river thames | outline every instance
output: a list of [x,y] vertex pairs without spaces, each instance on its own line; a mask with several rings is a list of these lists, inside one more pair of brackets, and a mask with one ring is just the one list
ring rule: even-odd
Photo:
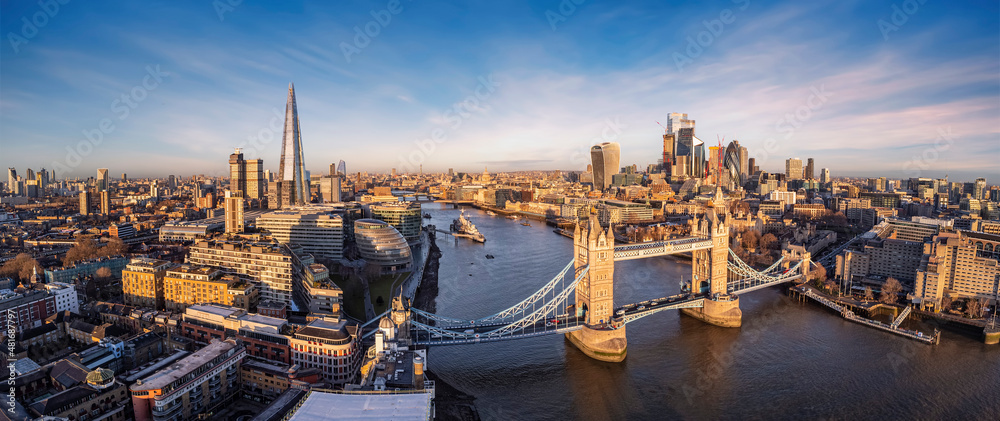
[[[852,323],[817,305],[793,300],[776,287],[741,295],[742,328],[718,328],[668,310],[628,324],[628,355],[623,363],[604,363],[587,358],[559,334],[497,343],[431,348],[427,367],[456,387],[477,397],[476,405],[483,420],[515,420],[776,419],[1000,419],[1000,346],[989,346],[973,335],[944,330],[940,345],[930,346]],[[552,278],[572,257],[572,240],[552,232],[553,228],[535,220],[527,227],[514,220],[466,208],[466,212],[487,239],[485,245],[438,234],[441,253],[436,313],[447,316],[476,318],[492,314],[522,300]],[[679,293],[681,277],[690,278],[690,267],[685,260],[664,257],[616,263],[615,304],[619,305]],[[425,221],[445,230],[460,211],[426,203],[423,210],[433,216]],[[931,331],[931,326],[908,321],[911,326]]]

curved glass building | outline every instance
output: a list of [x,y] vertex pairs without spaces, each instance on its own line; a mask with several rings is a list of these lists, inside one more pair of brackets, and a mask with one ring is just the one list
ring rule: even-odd
[[354,222],[354,228],[357,246],[362,258],[381,267],[381,273],[385,274],[401,271],[410,270],[412,265],[412,256],[406,240],[391,224],[375,219],[359,219]]
[[620,145],[616,142],[605,142],[592,146],[591,151],[593,174],[594,178],[593,183],[595,189],[605,190],[610,186],[613,175],[619,173],[620,157]]
[[724,172],[728,177],[727,183],[730,189],[735,189],[744,185],[745,181],[743,174],[746,174],[746,170],[742,168],[743,164],[740,145],[736,141],[732,141],[726,148],[724,154],[724,163],[723,161]]

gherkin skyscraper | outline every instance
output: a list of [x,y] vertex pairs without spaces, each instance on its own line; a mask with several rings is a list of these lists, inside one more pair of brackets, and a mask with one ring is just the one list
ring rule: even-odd
[[295,98],[294,85],[290,83],[287,98],[284,130],[277,187],[279,191],[277,195],[279,207],[302,205],[310,201],[309,181],[305,177],[305,167],[303,155],[301,135]]

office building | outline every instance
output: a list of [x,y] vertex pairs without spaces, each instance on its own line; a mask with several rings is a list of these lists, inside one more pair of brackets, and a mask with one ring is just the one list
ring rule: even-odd
[[661,165],[662,169],[662,172],[669,175],[674,164],[675,150],[676,144],[675,135],[672,133],[663,133],[663,153]]
[[122,272],[122,288],[126,305],[160,310],[165,308],[164,295],[164,278],[167,270],[174,266],[172,262],[144,257],[136,257],[131,260]]
[[300,296],[302,300],[306,305],[311,316],[340,318],[343,292],[339,287],[330,280],[328,268],[321,264],[311,264],[305,268],[302,286]]
[[225,194],[224,203],[224,209],[225,233],[229,234],[244,233],[244,201],[241,192],[235,192],[226,190]]
[[296,331],[290,341],[292,356],[292,363],[304,368],[313,368],[320,369],[323,379],[335,385],[342,385],[351,381],[357,375],[363,356],[357,324],[350,323],[345,320],[318,319],[310,322],[307,326]]
[[986,178],[977,178],[973,184],[973,189],[972,196],[974,199],[983,200],[987,199],[986,196]]
[[404,237],[392,226],[382,221],[373,219],[361,219],[354,222],[354,229],[357,245],[362,258],[368,262],[380,266],[380,272],[384,274],[410,270],[412,266],[412,258],[410,249]]
[[684,127],[678,130],[677,141],[677,166],[683,166],[683,169],[674,172],[675,174],[686,175],[696,178],[701,178],[705,176],[705,166],[706,154],[704,142],[695,136],[695,130],[693,126],[693,120],[690,119],[691,127]]
[[282,151],[279,166],[278,179],[275,184],[277,203],[277,208],[289,206],[302,205],[310,201],[309,181],[306,175],[300,128],[293,84],[289,84],[288,95],[286,105],[285,122],[282,145]]
[[263,163],[261,159],[245,160],[242,152],[240,148],[236,148],[235,152],[231,154],[229,159],[230,169],[230,191],[239,192],[244,199],[264,199],[264,190],[266,186],[263,173]]
[[609,187],[614,174],[618,173],[620,161],[620,145],[615,142],[605,142],[591,147],[591,154],[594,177],[594,189],[603,191]]
[[411,245],[419,243],[421,230],[422,217],[420,204],[415,202],[388,202],[370,205],[370,211],[373,218],[383,221],[393,226],[407,241]]
[[788,180],[795,180],[802,179],[803,168],[801,159],[797,158],[790,158],[786,160],[786,169],[785,173]]
[[222,268],[226,273],[244,275],[259,283],[261,300],[272,300],[290,304],[292,299],[293,285],[301,280],[301,263],[298,258],[287,246],[268,242],[220,241],[216,240],[208,241],[203,240],[197,242],[190,247],[187,263]]
[[16,169],[12,167],[8,168],[7,187],[8,192],[15,193],[15,187],[17,183],[18,179]]
[[814,158],[807,158],[807,164],[805,170],[804,179],[811,180],[815,179],[814,166]]
[[824,168],[821,170],[820,181],[821,183],[825,184],[831,182],[830,177],[830,172],[828,168]]
[[746,164],[747,166],[746,153],[746,148],[741,147],[737,141],[732,141],[725,149],[724,156],[723,183],[731,190],[742,188],[746,181],[745,177],[747,173]]
[[105,191],[110,189],[110,185],[109,170],[106,168],[101,168],[97,170],[97,192]]
[[342,180],[341,176],[338,175],[334,176],[324,176],[319,179],[319,199],[321,203],[337,203],[342,201],[341,194]]
[[333,208],[310,206],[312,207],[288,208],[263,214],[255,220],[257,228],[268,232],[279,243],[303,247],[303,251],[319,258],[337,260],[342,259],[345,234],[343,217],[333,212]]
[[200,414],[208,414],[216,412],[233,401],[238,395],[240,384],[240,363],[247,354],[243,345],[234,338],[223,341],[216,340],[207,346],[155,373],[139,380],[130,388],[136,421],[159,421],[190,420],[203,418]]

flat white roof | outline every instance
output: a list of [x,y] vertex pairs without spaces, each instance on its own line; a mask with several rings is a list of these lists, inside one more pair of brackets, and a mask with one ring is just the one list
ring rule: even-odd
[[374,394],[345,394],[314,391],[307,396],[305,401],[300,408],[295,411],[289,421],[338,420],[417,420],[424,421],[430,419],[430,405],[431,397],[430,392],[422,393]]

